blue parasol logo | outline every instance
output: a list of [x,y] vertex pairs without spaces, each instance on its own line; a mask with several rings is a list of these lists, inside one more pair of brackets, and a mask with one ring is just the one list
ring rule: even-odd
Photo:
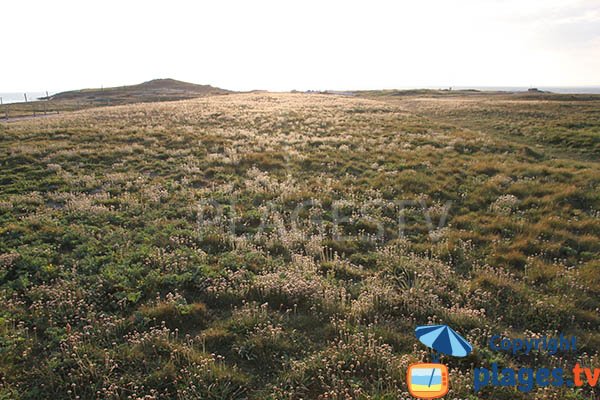
[[446,325],[429,325],[427,326],[418,326],[415,331],[417,337],[423,344],[437,352],[451,356],[458,357],[466,357],[473,349],[472,345],[451,328]]
[[424,344],[432,350],[433,363],[418,363],[410,365],[407,372],[407,384],[410,394],[415,397],[422,399],[435,399],[443,397],[448,393],[449,387],[449,381],[448,370],[446,366],[439,363],[440,354],[444,354],[456,357],[466,357],[473,349],[472,345],[451,328],[445,325],[418,326],[415,331],[417,338]]

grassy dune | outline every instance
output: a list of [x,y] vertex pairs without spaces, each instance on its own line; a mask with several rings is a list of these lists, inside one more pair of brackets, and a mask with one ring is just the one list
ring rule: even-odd
[[[0,125],[0,399],[78,398],[281,399],[408,399],[404,375],[409,363],[429,359],[425,348],[414,339],[414,325],[434,322],[449,323],[478,349],[466,359],[443,359],[450,366],[451,398],[473,398],[471,368],[496,361],[504,365],[573,366],[572,356],[516,358],[487,350],[485,341],[493,332],[518,337],[565,332],[579,337],[581,362],[598,366],[600,347],[600,191],[599,147],[600,100],[485,97],[477,101],[465,95],[442,100],[422,95],[353,97],[268,93],[220,96],[181,101],[98,108]],[[495,387],[493,399],[591,399],[591,392],[549,388],[528,394]],[[484,389],[479,398],[492,398]]]
[[229,94],[231,91],[207,85],[201,85],[169,79],[156,79],[135,85],[116,87],[86,89],[62,92],[46,97],[23,103],[16,103],[0,105],[0,120],[7,120],[24,119],[51,115],[91,108],[140,103],[182,100],[203,97]]

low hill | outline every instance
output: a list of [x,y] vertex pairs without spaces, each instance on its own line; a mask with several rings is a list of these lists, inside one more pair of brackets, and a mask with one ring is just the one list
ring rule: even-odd
[[63,92],[50,96],[49,100],[64,101],[76,101],[85,103],[116,104],[157,101],[165,101],[185,99],[215,95],[220,95],[230,93],[230,91],[208,85],[202,85],[179,81],[172,79],[156,79],[139,84],[119,87],[87,89]]

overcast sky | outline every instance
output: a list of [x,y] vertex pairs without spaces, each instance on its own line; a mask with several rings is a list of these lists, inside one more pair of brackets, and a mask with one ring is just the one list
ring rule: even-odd
[[581,86],[600,85],[600,0],[513,0],[317,1],[188,1],[169,0],[162,3],[150,1],[19,1],[2,1],[0,13],[1,48],[0,67],[0,92],[69,89],[132,84],[152,79],[169,77],[196,83],[205,83],[233,90],[347,89],[466,86]]

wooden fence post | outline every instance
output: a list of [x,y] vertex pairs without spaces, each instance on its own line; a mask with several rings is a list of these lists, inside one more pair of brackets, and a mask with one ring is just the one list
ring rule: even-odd
[[5,114],[5,119],[8,120],[9,118],[8,110],[9,106],[8,103],[5,108],[3,104],[3,99],[4,98],[0,97],[0,105],[3,105]]

